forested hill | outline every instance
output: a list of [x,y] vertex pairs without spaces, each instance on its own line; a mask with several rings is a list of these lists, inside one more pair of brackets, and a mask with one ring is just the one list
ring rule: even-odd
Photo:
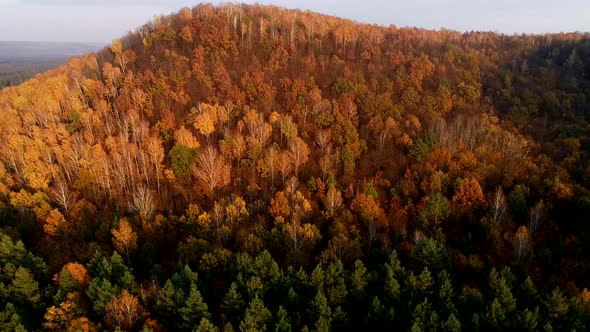
[[0,330],[125,330],[180,331],[335,330],[381,329],[422,330],[585,330],[590,312],[590,212],[589,118],[590,102],[590,34],[568,34],[507,36],[484,32],[462,33],[367,25],[319,14],[271,7],[228,4],[221,6],[203,5],[152,21],[98,53],[85,55],[20,85],[0,91],[0,262]]

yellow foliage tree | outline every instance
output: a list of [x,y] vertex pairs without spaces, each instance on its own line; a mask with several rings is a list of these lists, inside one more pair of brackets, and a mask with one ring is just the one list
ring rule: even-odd
[[64,217],[58,209],[53,209],[49,214],[49,216],[45,219],[45,223],[43,227],[45,233],[52,236],[57,236],[61,233],[62,234],[66,233],[66,221]]
[[215,122],[213,118],[210,114],[209,112],[201,112],[196,118],[193,124],[193,125],[201,135],[205,136],[208,139],[211,134],[215,131]]
[[119,223],[119,227],[112,230],[113,240],[115,247],[118,251],[125,252],[129,263],[130,253],[136,250],[137,246],[137,234],[133,230],[130,224],[126,218],[122,218]]

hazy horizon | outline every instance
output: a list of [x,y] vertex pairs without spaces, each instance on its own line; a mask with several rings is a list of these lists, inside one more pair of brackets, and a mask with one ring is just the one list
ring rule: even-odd
[[[460,31],[491,31],[508,34],[529,34],[571,32],[577,31],[590,32],[590,2],[579,0],[566,0],[559,3],[543,0],[538,1],[521,0],[516,3],[510,0],[491,1],[487,0],[430,0],[398,1],[376,0],[363,1],[360,6],[358,1],[346,0],[331,0],[310,2],[305,0],[262,0],[260,1],[240,1],[240,3],[252,3],[271,4],[289,8],[295,8],[348,18],[359,22],[386,25],[393,24],[400,27],[409,26],[428,29],[438,29],[443,28]],[[155,16],[173,13],[184,7],[191,7],[201,3],[197,1],[175,0],[129,0],[125,1],[105,0],[87,0],[82,3],[71,0],[57,0],[50,3],[40,0],[0,0],[0,40],[10,41],[65,42],[100,43],[105,44],[148,22]],[[227,1],[207,1],[214,4],[222,3]]]

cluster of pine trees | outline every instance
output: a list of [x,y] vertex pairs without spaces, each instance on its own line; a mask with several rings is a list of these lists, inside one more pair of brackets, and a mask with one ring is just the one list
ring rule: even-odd
[[587,110],[590,106],[590,43],[588,34],[518,36],[373,26],[317,14],[271,7],[227,4],[222,6],[203,5],[152,21],[98,53],[85,55],[20,85],[0,91],[0,311],[0,330],[124,330],[252,331],[265,330],[356,330],[367,325],[376,330],[393,326],[414,330],[585,330],[590,312],[590,196],[589,131]]
[[1,279],[10,281],[1,291],[11,297],[0,317],[2,330],[25,331],[24,325],[34,326],[35,315],[44,311],[42,329],[52,331],[97,331],[102,327],[110,330],[177,331],[218,331],[217,324],[225,331],[356,330],[360,328],[382,330],[394,327],[412,331],[435,330],[447,331],[476,330],[488,331],[512,329],[534,331],[584,330],[586,322],[582,303],[590,297],[590,292],[584,291],[581,299],[568,299],[558,287],[545,294],[540,294],[530,277],[514,274],[508,266],[499,271],[492,267],[485,281],[475,286],[465,286],[460,290],[456,289],[448,253],[443,245],[432,239],[418,243],[409,257],[409,269],[403,266],[395,250],[387,256],[382,252],[374,252],[363,261],[358,259],[347,269],[339,259],[321,259],[311,272],[292,266],[282,269],[266,249],[254,257],[244,252],[234,254],[226,249],[216,249],[204,255],[196,266],[201,274],[192,270],[189,264],[179,262],[168,279],[160,265],[153,265],[150,282],[138,284],[124,259],[116,251],[108,258],[97,251],[87,264],[68,263],[53,277],[54,288],[47,284],[47,267],[43,261],[26,250],[21,242],[14,242],[4,234],[1,242],[3,270]]

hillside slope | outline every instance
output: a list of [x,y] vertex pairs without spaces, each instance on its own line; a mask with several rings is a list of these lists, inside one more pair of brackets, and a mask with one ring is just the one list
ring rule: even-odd
[[582,329],[588,322],[590,268],[590,168],[588,164],[590,83],[590,35],[584,34],[517,36],[372,26],[323,15],[264,6],[202,5],[150,22],[98,53],[85,55],[0,94],[0,190],[2,202],[2,245],[23,254],[15,257],[0,250],[0,258],[15,268],[0,272],[7,291],[2,293],[0,323],[56,330],[83,328],[185,330],[210,324],[250,330],[277,328],[357,329],[361,326],[454,330],[458,328],[492,330],[531,328]]

